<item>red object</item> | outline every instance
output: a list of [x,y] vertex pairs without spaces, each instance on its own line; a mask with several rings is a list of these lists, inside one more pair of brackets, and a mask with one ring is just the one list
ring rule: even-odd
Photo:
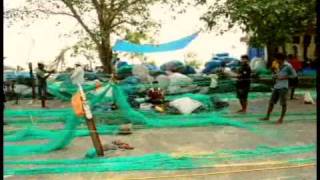
[[102,88],[102,84],[100,82],[96,82],[95,86],[96,84],[96,90],[100,88],[101,86]]
[[153,100],[160,100],[164,99],[163,93],[162,93],[160,89],[156,89],[152,90],[149,90],[148,93],[149,98]]
[[298,71],[302,69],[302,62],[299,61],[298,58],[292,58],[289,62],[296,71]]
[[131,150],[135,148],[126,143],[122,142],[118,140],[115,141],[114,141],[111,143],[115,145],[119,147],[117,148],[124,149]]

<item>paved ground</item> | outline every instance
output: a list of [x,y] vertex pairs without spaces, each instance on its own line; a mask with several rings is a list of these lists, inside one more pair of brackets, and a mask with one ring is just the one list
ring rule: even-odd
[[[246,130],[233,127],[222,126],[187,128],[140,129],[135,131],[132,135],[126,136],[102,136],[103,143],[107,143],[115,139],[119,139],[129,143],[136,148],[130,151],[117,151],[107,155],[112,156],[143,155],[149,153],[163,152],[164,153],[184,153],[211,152],[223,149],[254,149],[258,145],[263,144],[271,146],[284,146],[316,144],[316,115],[296,116],[290,114],[299,112],[312,113],[316,112],[316,105],[304,105],[301,97],[297,100],[289,101],[287,121],[281,125],[276,125],[274,122],[278,119],[274,115],[269,123],[258,123],[256,126],[269,132],[271,137],[260,136]],[[160,179],[160,176],[174,175],[179,177],[171,177],[166,179],[196,179],[203,180],[220,179],[224,180],[235,179],[245,180],[250,179],[316,179],[316,170],[315,166],[286,169],[257,171],[236,173],[222,173],[213,175],[215,173],[229,171],[248,170],[254,167],[212,168],[183,171],[147,171],[112,173],[89,173],[58,175],[50,175],[28,176],[23,177],[19,176],[5,177],[9,180],[24,179],[30,180],[55,179],[95,180],[110,179],[143,179],[143,177],[156,177],[152,179]],[[87,150],[92,147],[91,142],[89,137],[76,138],[66,149],[42,155],[13,158],[16,159],[77,159],[82,158]],[[262,114],[266,111],[267,97],[265,98],[252,101],[249,105],[249,113],[255,113]],[[239,107],[237,102],[231,102],[230,111],[232,115]],[[63,104],[53,101],[48,106],[68,107],[68,103]],[[297,156],[293,156],[290,158],[303,157],[316,157],[315,152]],[[30,109],[31,105],[21,105],[19,106],[11,105],[10,102],[5,106],[8,108],[17,108],[23,106]],[[241,121],[254,123],[259,121],[255,118],[241,119]],[[263,161],[273,161],[289,157],[272,157]],[[280,111],[279,104],[275,108],[275,113]],[[272,168],[276,166],[268,166],[268,168]],[[212,175],[202,175],[208,173]],[[253,168],[262,168],[258,166]],[[31,106],[38,106],[37,104]]]

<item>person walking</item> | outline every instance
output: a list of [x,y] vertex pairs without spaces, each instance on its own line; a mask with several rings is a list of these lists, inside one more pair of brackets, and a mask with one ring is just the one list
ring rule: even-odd
[[279,66],[278,70],[274,72],[273,76],[275,80],[275,83],[273,88],[271,97],[269,101],[269,104],[266,117],[259,119],[262,120],[269,120],[274,106],[278,101],[280,98],[280,103],[282,108],[281,111],[281,115],[277,122],[279,124],[283,123],[284,117],[286,113],[287,109],[287,98],[289,85],[288,80],[290,77],[294,77],[297,76],[296,72],[293,68],[289,63],[285,63],[285,55],[281,53],[279,53],[275,55],[275,59]]

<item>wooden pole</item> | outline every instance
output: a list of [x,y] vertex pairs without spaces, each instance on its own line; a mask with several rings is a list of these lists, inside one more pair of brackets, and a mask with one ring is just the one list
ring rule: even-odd
[[34,78],[33,73],[32,63],[30,61],[29,65],[29,69],[31,81],[32,89],[32,98],[35,99],[36,99],[35,86]]
[[96,150],[98,156],[104,156],[103,146],[102,146],[99,135],[97,131],[93,116],[91,112],[90,108],[87,103],[86,100],[86,98],[82,88],[80,84],[78,84],[81,96],[83,103],[83,108],[85,113],[85,117],[86,121],[89,131],[94,147]]

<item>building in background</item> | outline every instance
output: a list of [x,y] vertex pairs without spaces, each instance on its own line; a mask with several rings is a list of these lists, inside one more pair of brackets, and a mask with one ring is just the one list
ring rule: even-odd
[[316,35],[316,31],[315,27],[311,27],[308,31],[293,36],[292,38],[292,42],[290,43],[286,43],[285,48],[279,48],[279,51],[284,53],[289,54],[297,55],[298,58],[302,61],[314,61],[316,58],[317,57],[316,52],[316,38],[318,38]]
[[[305,62],[313,62],[316,60],[317,56],[317,49],[316,44],[317,38],[319,38],[316,34],[316,28],[312,26],[305,32],[297,34],[292,36],[292,40],[290,43],[286,43],[284,47],[278,47],[278,52],[281,52],[287,54],[285,55],[293,54],[291,55],[296,55],[300,61]],[[250,34],[249,34],[239,40],[242,42],[246,42],[248,44],[248,48],[247,52],[250,59],[254,58],[255,57],[260,57],[266,60],[267,58],[267,49],[266,47],[262,48],[258,48],[250,46],[249,44]]]

